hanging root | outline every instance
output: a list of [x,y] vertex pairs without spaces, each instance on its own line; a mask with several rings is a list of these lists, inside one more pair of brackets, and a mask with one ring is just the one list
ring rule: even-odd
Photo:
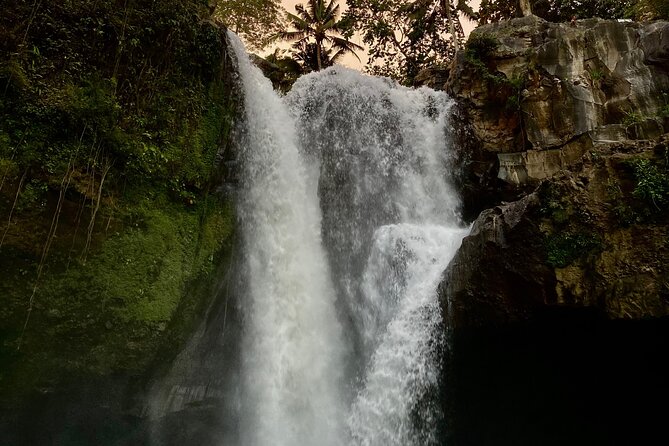
[[113,164],[113,162],[107,159],[104,164],[103,170],[101,175],[100,182],[95,200],[95,206],[92,212],[88,227],[87,237],[86,242],[82,256],[82,260],[85,264],[88,251],[90,247],[93,232],[95,224],[96,217],[99,210],[103,188],[106,177]]
[[[8,165],[3,173],[2,177],[0,180],[0,191],[1,191],[4,185],[6,179],[8,175],[11,165]],[[17,150],[19,148],[23,141],[21,141],[18,145],[14,147],[10,160],[11,162],[14,158]]]
[[66,271],[68,270],[72,259],[72,255],[74,251],[77,236],[80,225],[82,215],[85,208],[85,204],[86,198],[85,193],[79,202],[78,208],[75,220],[75,228],[73,233],[72,242],[70,249],[68,253],[68,258],[66,266]]
[[27,328],[34,305],[34,301],[39,284],[50,249],[57,232],[58,224],[66,194],[69,188],[75,169],[76,160],[86,128],[86,126],[84,126],[76,151],[71,155],[67,165],[65,173],[61,181],[59,191],[59,196],[57,204],[42,252],[33,289],[30,298],[25,321],[20,335],[18,340],[17,351],[21,348],[25,332]]
[[47,257],[56,233],[63,204],[65,200],[65,196],[70,184],[74,170],[74,161],[72,156],[68,163],[66,171],[61,181],[58,201],[47,236],[37,270],[37,274],[30,298],[25,321],[20,335],[18,340],[17,351],[21,348],[25,332],[27,328],[34,305],[35,296],[38,288],[39,282],[43,272]]
[[28,169],[26,168],[23,173],[19,182],[16,193],[14,201],[8,217],[7,225],[5,229],[2,237],[0,240],[0,249],[2,248],[4,241],[10,227],[12,218],[13,217],[13,213],[17,204],[21,191],[23,185],[27,174]]

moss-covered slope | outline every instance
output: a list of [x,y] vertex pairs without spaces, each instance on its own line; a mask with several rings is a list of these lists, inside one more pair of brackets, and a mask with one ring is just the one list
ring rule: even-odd
[[0,390],[5,406],[20,405],[31,393],[55,391],[63,381],[114,376],[141,377],[157,362],[174,354],[208,303],[217,265],[227,258],[234,238],[234,211],[230,198],[215,191],[227,176],[222,161],[229,159],[228,138],[235,107],[222,27],[208,20],[207,2],[192,0],[151,0],[38,2],[21,0],[5,5],[0,20]]

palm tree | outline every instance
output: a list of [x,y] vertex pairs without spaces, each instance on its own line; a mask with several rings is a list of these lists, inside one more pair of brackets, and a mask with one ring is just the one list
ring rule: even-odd
[[[350,53],[360,60],[355,51],[365,49],[340,35],[348,30],[342,20],[338,20],[340,13],[340,8],[335,0],[330,0],[326,5],[325,0],[308,0],[306,5],[299,4],[295,6],[296,14],[286,12],[286,18],[295,30],[288,30],[277,33],[274,38],[295,42],[293,46],[296,56],[312,69],[319,70],[332,64],[345,54]],[[311,56],[315,49],[315,57]],[[334,54],[330,56],[334,50]]]

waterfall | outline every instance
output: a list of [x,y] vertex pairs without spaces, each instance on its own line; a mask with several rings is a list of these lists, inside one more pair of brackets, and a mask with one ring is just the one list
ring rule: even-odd
[[242,393],[241,440],[242,445],[336,445],[344,435],[342,422],[344,410],[341,399],[342,375],[340,365],[343,360],[342,336],[334,306],[334,295],[320,233],[321,216],[316,192],[308,190],[306,169],[299,154],[294,122],[281,100],[274,92],[270,83],[256,67],[252,66],[239,40],[231,35],[231,40],[236,52],[242,81],[245,107],[245,131],[240,137],[242,175],[240,212],[245,246],[248,290],[244,305],[246,325],[242,349],[244,385]]
[[245,123],[239,138],[242,179],[239,208],[245,249],[247,292],[244,302],[243,383],[240,412],[242,445],[418,445],[438,443],[436,428],[440,414],[437,394],[445,332],[436,290],[442,273],[466,234],[458,215],[459,198],[451,186],[448,112],[451,102],[445,94],[425,88],[416,90],[402,87],[387,79],[374,78],[338,66],[300,78],[286,97],[277,96],[268,80],[250,62],[240,41],[233,35],[229,38],[237,56],[245,101]]

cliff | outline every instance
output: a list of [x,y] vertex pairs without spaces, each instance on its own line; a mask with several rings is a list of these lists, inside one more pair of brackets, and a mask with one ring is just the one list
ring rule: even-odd
[[497,323],[529,318],[535,312],[548,306],[595,307],[611,318],[663,317],[669,314],[669,290],[667,282],[669,195],[669,150],[665,133],[669,128],[669,22],[644,24],[596,19],[581,20],[573,24],[549,23],[532,16],[477,28],[451,68],[445,88],[458,100],[460,120],[471,125],[460,136],[467,178],[463,182],[468,216],[482,211],[446,274],[444,292],[449,298],[449,311],[457,326]]
[[224,27],[211,21],[205,1],[81,2],[15,2],[4,7],[0,23],[0,256],[0,313],[0,434],[4,444],[91,444],[140,443],[139,417],[151,379],[169,366],[211,307],[227,296],[221,285],[235,244],[235,214],[230,191],[234,186],[228,167],[233,158],[229,136],[237,102]]
[[591,19],[568,23],[549,23],[532,16],[477,28],[449,71],[428,75],[428,81],[451,92],[458,102],[454,116],[463,175],[459,184],[464,196],[463,214],[472,224],[472,230],[445,272],[441,288],[442,304],[452,335],[443,388],[451,443],[485,445],[590,444],[653,444],[663,437],[664,421],[655,409],[669,398],[667,349],[669,345],[669,150],[669,89],[669,22],[637,23]]

